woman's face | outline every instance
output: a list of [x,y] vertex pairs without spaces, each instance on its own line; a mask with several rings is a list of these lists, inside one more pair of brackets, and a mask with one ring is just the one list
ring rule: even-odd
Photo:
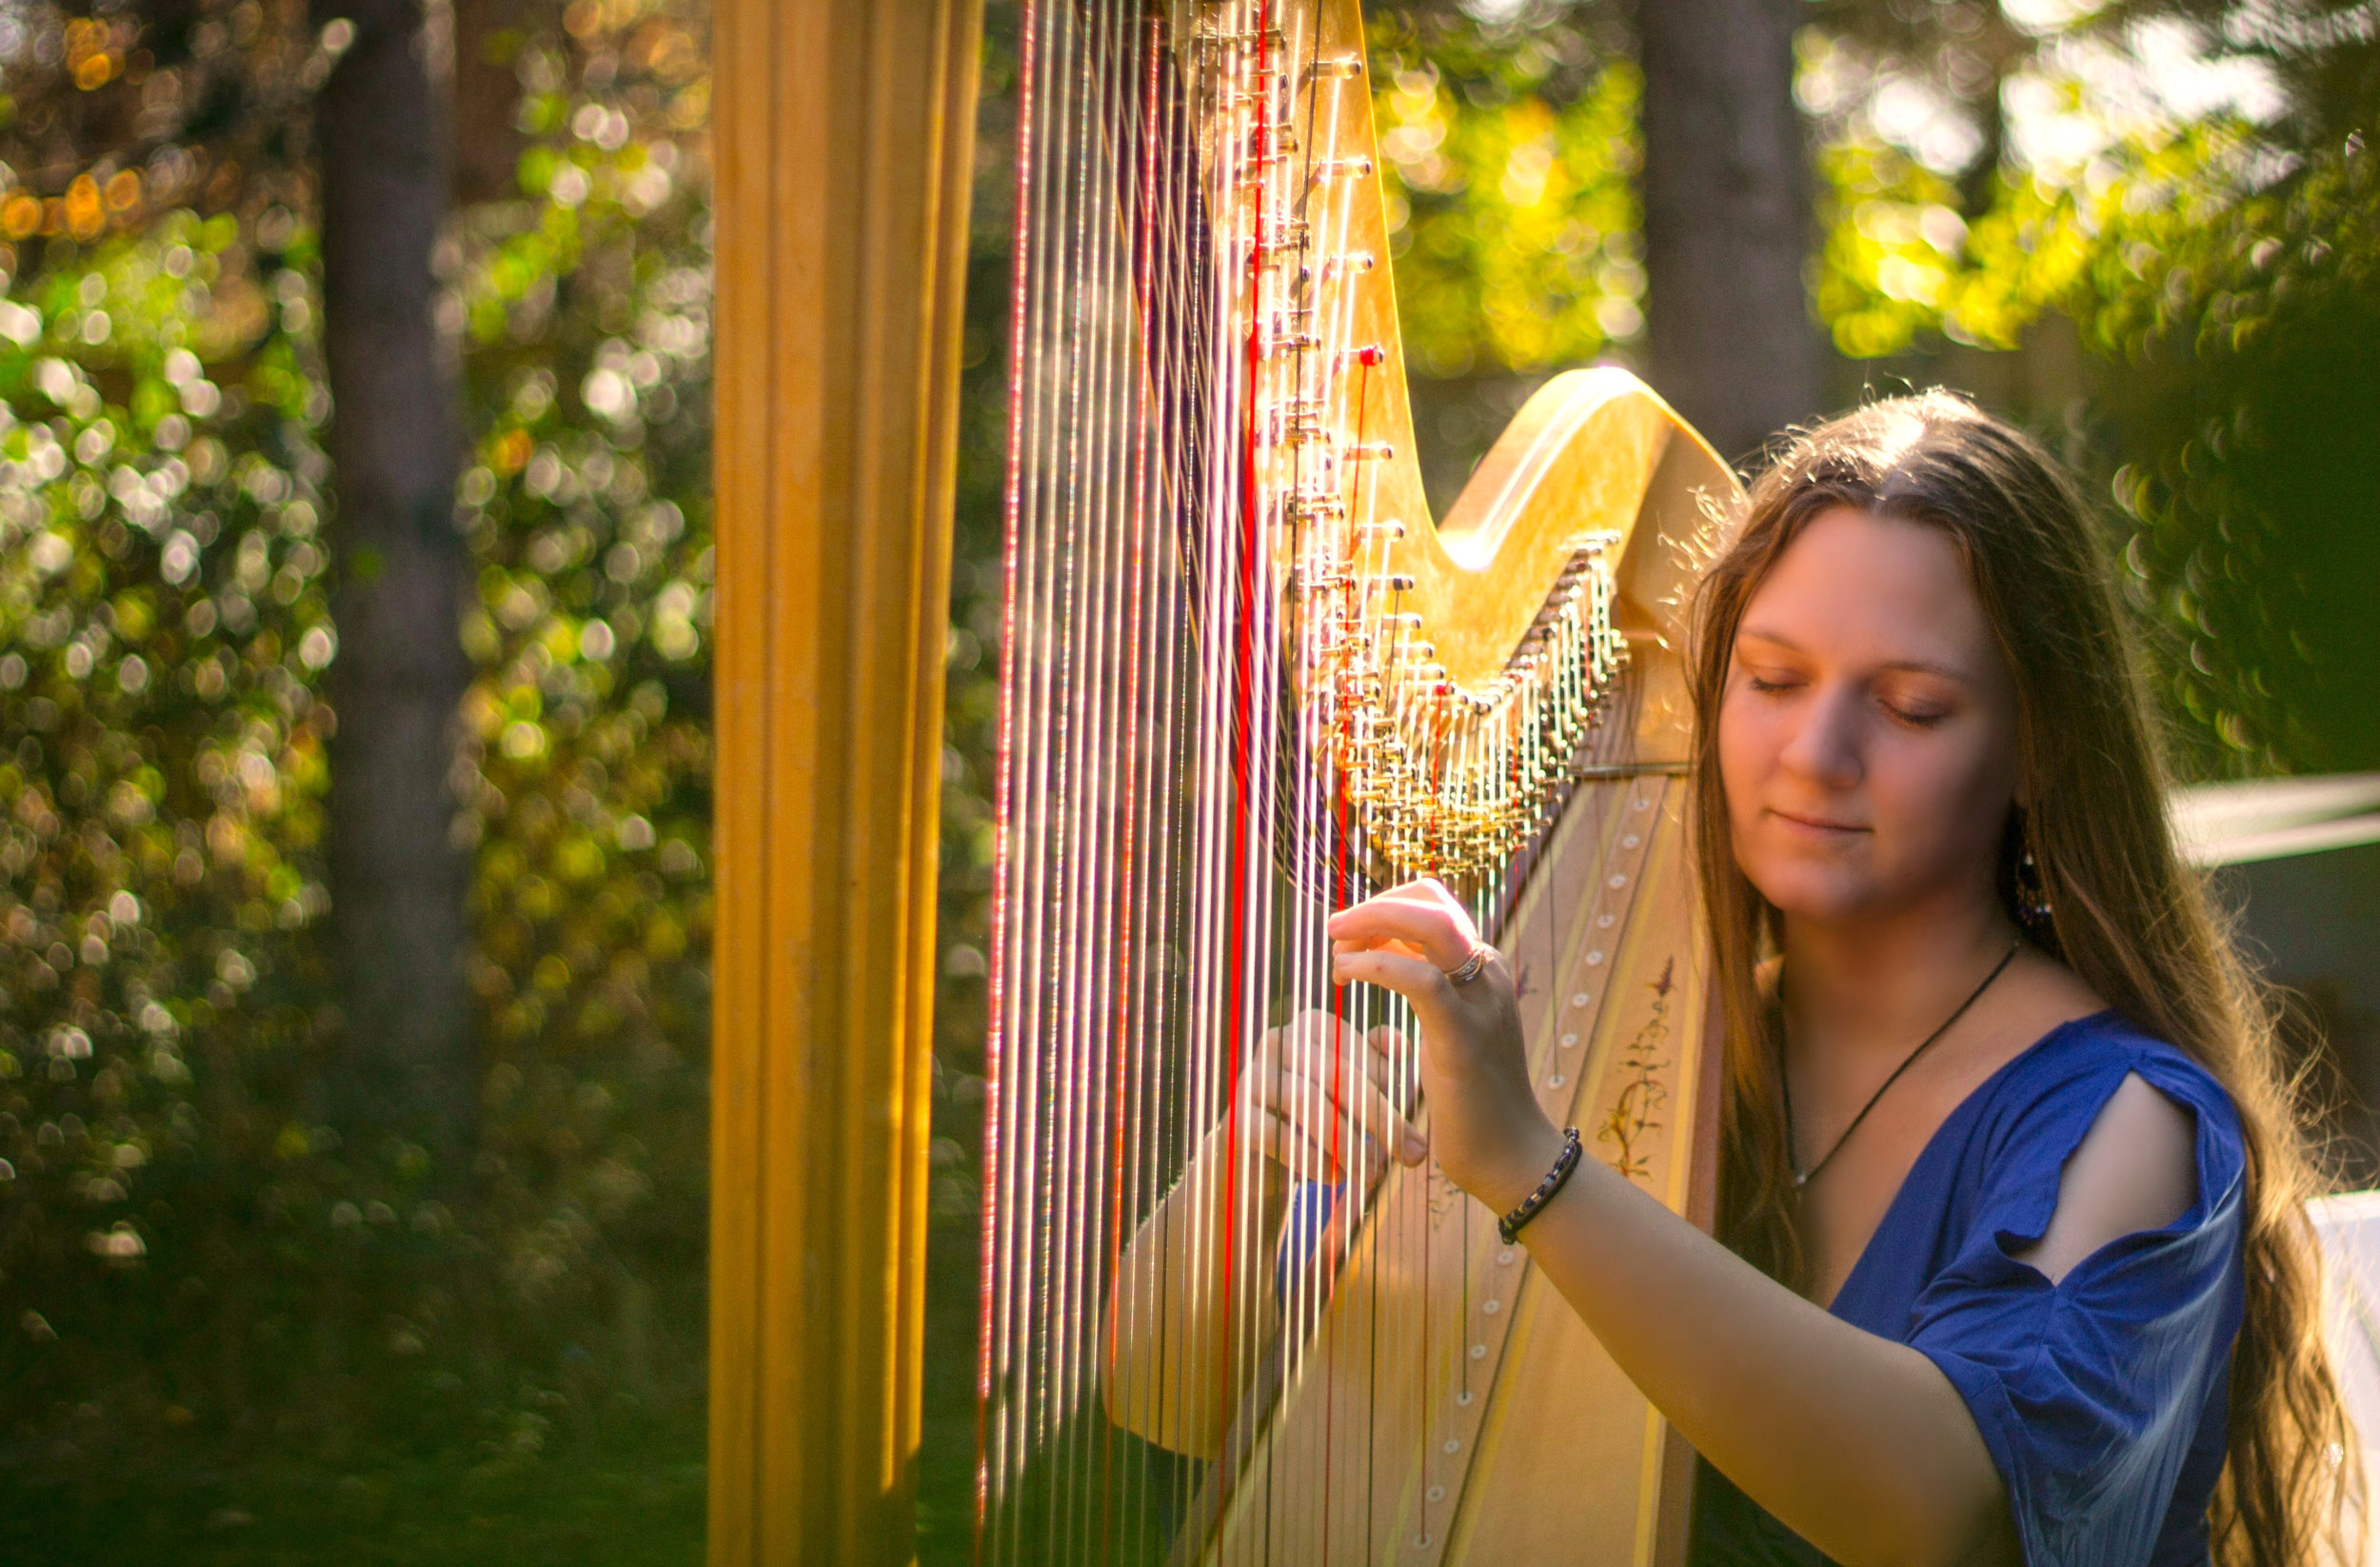
[[1749,603],[1737,632],[1718,716],[1717,748],[1736,861],[1754,885],[1787,916],[1828,922],[1885,917],[1926,903],[1993,895],[1995,857],[2015,784],[2017,726],[2013,683],[1952,538],[1939,530],[1838,506],[1816,517],[1778,559]]

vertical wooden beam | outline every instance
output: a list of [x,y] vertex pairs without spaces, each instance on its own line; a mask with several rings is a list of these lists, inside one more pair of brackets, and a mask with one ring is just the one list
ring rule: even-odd
[[935,865],[959,354],[981,0],[717,0],[717,782],[709,1558],[714,1567],[909,1562],[919,1428]]

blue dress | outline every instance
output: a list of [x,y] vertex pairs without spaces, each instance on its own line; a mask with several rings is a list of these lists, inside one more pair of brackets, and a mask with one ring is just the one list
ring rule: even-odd
[[[2225,1461],[2227,1388],[2231,1347],[2243,1312],[2244,1140],[2232,1103],[2211,1076],[2181,1053],[2106,1012],[2061,1025],[1998,1070],[1944,1121],[1915,1162],[1830,1310],[1839,1319],[1926,1354],[1963,1397],[2003,1479],[2027,1567],[2204,1567],[2210,1560],[2207,1507]],[[2127,1074],[2136,1074],[2194,1116],[2197,1190],[2192,1205],[2170,1226],[2115,1239],[2056,1283],[2013,1258],[2042,1235],[2055,1207],[2063,1166]],[[1693,1561],[1699,1567],[1823,1563],[1826,1559],[1704,1463],[1698,1472]]]

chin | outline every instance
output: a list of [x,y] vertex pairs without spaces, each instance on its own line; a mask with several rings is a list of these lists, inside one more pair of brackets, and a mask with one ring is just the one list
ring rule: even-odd
[[1866,912],[1875,902],[1875,889],[1863,878],[1846,876],[1840,868],[1801,863],[1783,866],[1747,867],[1746,874],[1756,891],[1781,913],[1794,918],[1821,921],[1841,920]]

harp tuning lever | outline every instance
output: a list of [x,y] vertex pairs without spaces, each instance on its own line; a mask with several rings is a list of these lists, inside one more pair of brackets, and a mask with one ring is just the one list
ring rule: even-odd
[[1370,174],[1375,167],[1369,157],[1359,157],[1324,160],[1315,165],[1311,176],[1311,183],[1320,185],[1335,177],[1359,177]]

